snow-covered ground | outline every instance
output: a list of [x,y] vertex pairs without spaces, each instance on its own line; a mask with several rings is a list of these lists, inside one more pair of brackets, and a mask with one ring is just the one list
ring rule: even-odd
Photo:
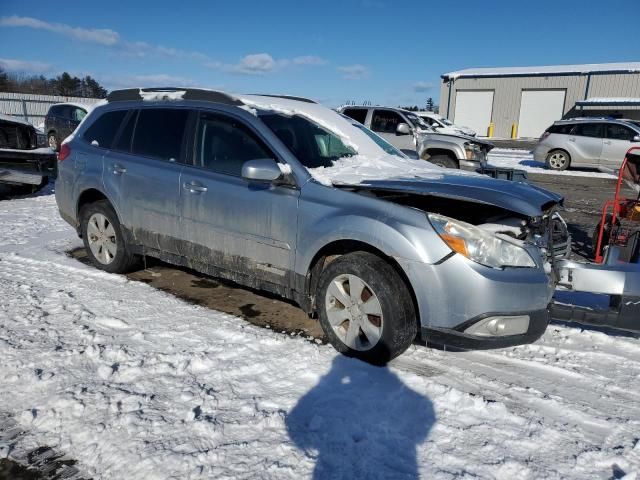
[[340,356],[331,347],[252,326],[241,319],[193,305],[122,276],[106,274],[70,258],[64,252],[81,244],[71,229],[59,219],[53,195],[0,202],[0,414],[9,414],[25,432],[14,446],[0,445],[0,455],[15,455],[35,445],[47,445],[78,460],[78,467],[92,478],[135,479],[174,478],[348,479],[555,478],[635,478],[640,468],[640,339],[553,324],[537,344],[495,351],[454,353],[414,346],[388,368],[377,368]]
[[535,161],[532,154],[529,151],[516,149],[495,148],[489,152],[488,159],[488,164],[492,166],[518,169],[537,174],[547,174],[567,176],[575,176],[599,178],[616,178],[614,175],[593,170],[584,170],[570,169],[563,171],[554,171],[546,168],[544,163]]

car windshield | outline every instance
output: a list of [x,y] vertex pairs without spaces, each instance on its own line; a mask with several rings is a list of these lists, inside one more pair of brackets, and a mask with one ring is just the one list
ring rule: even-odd
[[413,125],[418,127],[418,128],[426,130],[430,130],[432,129],[430,125],[426,123],[423,119],[416,115],[412,113],[405,113],[405,115]]
[[272,112],[265,112],[260,115],[261,119],[296,157],[306,168],[330,167],[335,160],[356,155],[358,153],[350,146],[345,144],[340,137],[306,118],[299,115],[289,116]]
[[402,157],[406,157],[403,153],[392,145],[369,129],[358,123],[353,123],[353,127],[354,126],[362,131],[367,135],[379,146],[388,154]]

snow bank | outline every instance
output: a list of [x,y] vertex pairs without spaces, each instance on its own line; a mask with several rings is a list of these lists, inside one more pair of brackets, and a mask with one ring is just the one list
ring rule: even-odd
[[82,244],[73,230],[59,218],[52,194],[25,199],[0,202],[0,363],[2,367],[0,411],[9,414],[25,433],[9,449],[0,430],[0,457],[33,445],[47,445],[76,459],[85,476],[104,479],[233,478],[251,479],[362,478],[372,479],[533,478],[575,479],[612,477],[612,469],[630,475],[640,471],[640,394],[637,387],[640,368],[640,340],[553,324],[535,345],[485,352],[454,353],[414,346],[388,368],[377,368],[338,355],[331,347],[257,328],[238,318],[187,303],[147,285],[96,270],[63,253]]

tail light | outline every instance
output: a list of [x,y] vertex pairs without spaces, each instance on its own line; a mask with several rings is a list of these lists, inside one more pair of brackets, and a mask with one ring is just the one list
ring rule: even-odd
[[550,134],[550,132],[549,131],[545,131],[540,138],[540,141],[542,141],[547,138]]
[[65,143],[63,143],[60,148],[58,155],[58,161],[61,162],[70,156],[71,152],[71,150],[69,144]]

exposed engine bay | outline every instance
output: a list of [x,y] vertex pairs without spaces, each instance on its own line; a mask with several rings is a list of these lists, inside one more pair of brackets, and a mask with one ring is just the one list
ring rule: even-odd
[[517,212],[511,211],[503,207],[465,199],[453,198],[408,192],[401,192],[369,187],[350,187],[354,192],[371,196],[426,212],[439,214],[474,225],[495,234],[502,235],[539,247],[546,256],[551,265],[558,259],[567,257],[571,251],[571,239],[566,224],[558,212],[559,202],[550,202],[544,206],[540,216],[531,217]]

